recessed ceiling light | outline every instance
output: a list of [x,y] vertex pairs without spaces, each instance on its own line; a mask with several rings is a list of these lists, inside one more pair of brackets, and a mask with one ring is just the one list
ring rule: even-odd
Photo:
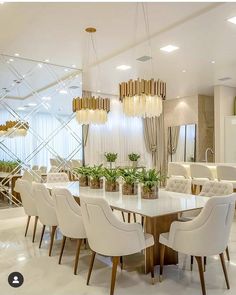
[[0,4],[4,4],[4,2],[0,2]]
[[44,62],[48,63],[49,61],[49,59],[45,59]]
[[58,92],[61,94],[67,94],[68,93],[67,90],[63,89]]
[[36,106],[38,104],[34,103],[28,103],[28,106]]
[[66,72],[70,71],[66,68],[66,69],[63,70]]
[[41,68],[44,66],[40,63],[38,63],[38,67]]
[[186,73],[186,70],[182,70],[183,73]]
[[168,52],[169,53],[174,51],[178,49],[179,49],[179,47],[172,45],[169,45],[165,46],[159,49],[162,51]]
[[73,63],[72,68],[76,68],[76,65],[74,64]]
[[102,92],[100,91],[102,90],[97,90],[98,93]]
[[43,99],[41,100],[47,101],[51,100],[51,97],[49,96],[45,96],[41,98]]
[[14,56],[19,57],[19,53],[15,53]]
[[10,58],[9,61],[12,62],[15,60],[12,58]]
[[177,99],[181,97],[179,96],[176,97]]
[[117,66],[116,69],[120,70],[124,70],[122,71],[130,69],[132,67],[128,65],[119,65],[121,66]]
[[213,60],[210,62],[213,64],[215,64],[215,61]]
[[236,24],[236,16],[235,16],[233,17],[232,17],[228,19],[227,20],[227,21],[232,23],[235,24]]
[[18,107],[18,110],[25,110],[25,107]]

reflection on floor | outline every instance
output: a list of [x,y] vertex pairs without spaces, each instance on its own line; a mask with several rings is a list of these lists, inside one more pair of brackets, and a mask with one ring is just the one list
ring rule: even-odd
[[[1,295],[11,295],[15,294],[30,295],[39,295],[43,294],[58,295],[102,295],[109,294],[109,288],[111,271],[110,264],[110,259],[101,257],[95,261],[94,270],[91,277],[91,282],[90,286],[86,286],[86,280],[90,255],[90,251],[82,248],[81,258],[79,262],[78,272],[77,276],[73,275],[73,269],[75,246],[75,241],[68,241],[65,248],[64,255],[62,259],[62,265],[58,265],[58,258],[61,242],[61,236],[58,232],[57,239],[54,245],[52,257],[48,257],[48,243],[49,231],[46,235],[46,241],[43,242],[42,249],[38,249],[41,225],[38,228],[36,241],[33,245],[31,241],[32,235],[32,225],[29,231],[28,237],[24,239],[24,233],[26,217],[19,217],[22,213],[22,208],[18,209],[0,210],[0,277]],[[142,254],[124,258],[124,271],[118,270],[115,295],[142,295],[147,294],[151,295],[162,294],[201,295],[200,283],[195,262],[194,271],[190,272],[190,258],[180,254],[180,261],[179,266],[169,266],[164,269],[164,276],[162,284],[158,282],[153,286],[151,284],[149,275],[145,275],[140,272],[140,262],[142,259]],[[231,262],[226,264],[228,270],[231,286],[231,290],[227,291],[219,259],[215,257],[208,258],[207,269],[205,276],[208,295],[216,295],[223,294],[232,295],[236,293],[236,280],[234,279],[236,275],[236,219],[232,228],[229,246],[231,257]],[[15,289],[9,286],[7,280],[9,273],[15,271],[19,271],[24,275],[25,281],[19,289]],[[158,266],[155,273],[157,281],[158,279]]]

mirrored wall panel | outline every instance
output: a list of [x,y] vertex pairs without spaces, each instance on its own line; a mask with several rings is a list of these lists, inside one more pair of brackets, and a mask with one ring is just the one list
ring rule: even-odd
[[196,160],[196,124],[188,124],[190,125],[185,125],[168,127],[168,160],[171,162],[195,162]]
[[72,169],[80,164],[82,160],[82,128],[76,120],[75,115],[72,111],[72,99],[76,96],[81,96],[82,92],[82,80],[81,71],[78,69],[55,65],[46,62],[42,62],[4,55],[0,55],[0,181],[1,185],[0,198],[0,207],[9,206],[16,206],[20,204],[20,197],[15,186],[17,179],[23,177],[28,177],[38,181],[44,181],[49,172],[64,171],[68,174],[69,179],[73,178],[73,173]]

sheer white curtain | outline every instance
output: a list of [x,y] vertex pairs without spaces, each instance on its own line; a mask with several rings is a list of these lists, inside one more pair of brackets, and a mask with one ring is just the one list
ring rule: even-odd
[[142,155],[139,161],[139,165],[151,166],[151,158],[146,149],[143,134],[143,127],[141,118],[126,117],[123,113],[122,109],[122,105],[117,98],[113,98],[115,99],[111,99],[111,111],[108,115],[108,120],[106,124],[102,125],[91,125],[89,131],[88,141],[85,150],[85,158],[86,164],[92,165],[96,164],[105,163],[104,152],[113,152],[118,153],[118,157],[117,162],[118,165],[128,165],[129,163],[128,154],[134,152]]
[[[25,137],[6,138],[0,137],[0,160],[14,160],[18,159],[31,165],[49,165],[50,158],[54,158],[58,155],[63,158],[67,158],[72,156],[76,159],[82,159],[82,153],[81,148],[78,152],[79,145],[78,138],[81,139],[82,129],[75,119],[70,121],[68,116],[57,116],[59,120],[51,114],[45,113],[36,113],[27,120],[29,123],[30,129]],[[4,124],[8,120],[14,120],[12,116],[6,111],[0,109],[0,124]],[[67,123],[71,130],[69,130],[62,126],[63,122]],[[19,113],[20,117],[23,118],[27,113]],[[35,155],[31,155],[36,149],[37,151]],[[45,141],[47,141],[49,145],[44,145]],[[74,151],[78,151],[75,154]]]

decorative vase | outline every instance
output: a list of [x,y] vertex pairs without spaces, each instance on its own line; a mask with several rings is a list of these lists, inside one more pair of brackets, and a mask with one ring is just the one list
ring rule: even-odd
[[91,177],[90,182],[90,188],[93,189],[101,189],[102,187],[103,180],[101,179],[94,178],[93,180]]
[[122,187],[122,194],[125,195],[136,195],[137,193],[137,184],[124,183]]
[[80,176],[79,177],[79,183],[81,187],[85,187],[89,185],[88,181],[88,177],[83,175],[82,175]]
[[119,186],[118,182],[114,181],[106,181],[105,184],[105,191],[108,192],[115,192],[119,191]]
[[158,186],[154,186],[151,188],[144,186],[142,186],[141,193],[142,198],[145,199],[157,199],[158,197]]

